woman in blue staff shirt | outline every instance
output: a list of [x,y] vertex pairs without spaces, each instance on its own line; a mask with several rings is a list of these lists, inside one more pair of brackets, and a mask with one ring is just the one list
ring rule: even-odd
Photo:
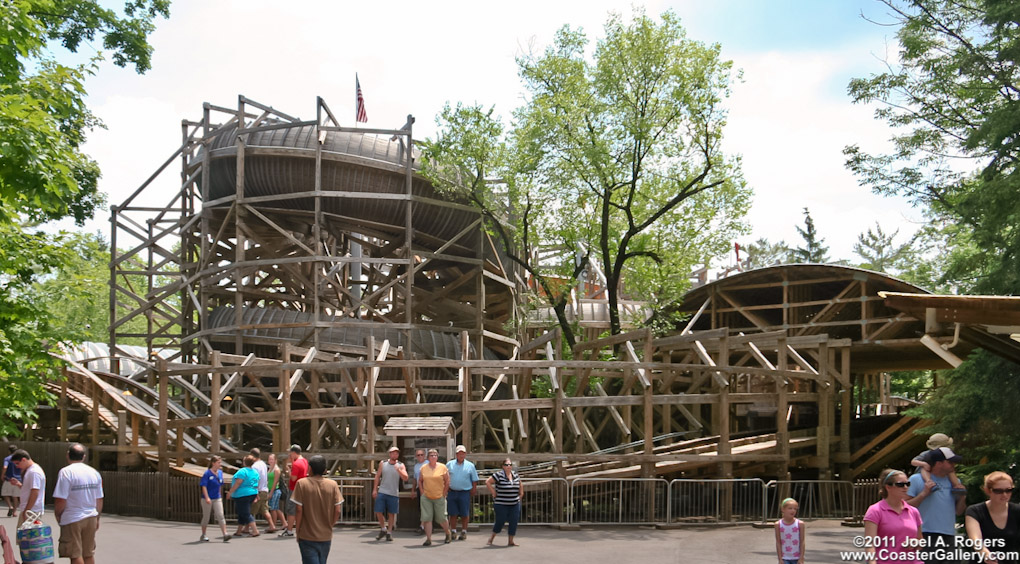
[[221,493],[223,481],[222,460],[220,456],[211,456],[208,468],[202,476],[200,483],[202,514],[200,542],[208,542],[207,531],[207,525],[211,515],[215,515],[223,536],[223,542],[229,541],[231,537],[227,532]]

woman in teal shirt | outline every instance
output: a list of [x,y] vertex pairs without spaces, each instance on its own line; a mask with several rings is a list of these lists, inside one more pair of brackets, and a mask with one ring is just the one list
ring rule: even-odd
[[255,537],[260,536],[250,511],[253,501],[257,498],[259,477],[257,472],[251,468],[255,461],[255,456],[248,455],[244,459],[244,467],[234,474],[228,497],[234,499],[235,509],[237,514],[238,526],[235,536],[243,535],[245,530],[249,531],[250,536]]

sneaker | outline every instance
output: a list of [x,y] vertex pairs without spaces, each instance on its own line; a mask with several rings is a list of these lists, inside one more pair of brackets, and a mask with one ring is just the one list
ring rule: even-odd
[[446,533],[444,544],[448,544],[450,543],[452,539],[452,535],[450,533]]
[[223,542],[225,543],[229,541],[232,537],[228,534],[223,537]]
[[392,542],[393,540],[393,539],[390,533],[387,533],[385,536],[387,542]]
[[466,531],[460,533],[458,540],[462,541],[467,540],[467,536]]
[[385,530],[380,530],[376,537],[376,540],[382,540],[387,534]]
[[431,540],[426,540],[423,544],[422,546],[431,546],[432,544]]
[[280,537],[293,537],[294,533],[293,532],[288,530],[285,530],[278,535]]
[[200,536],[200,542],[208,542],[211,540],[204,534]]

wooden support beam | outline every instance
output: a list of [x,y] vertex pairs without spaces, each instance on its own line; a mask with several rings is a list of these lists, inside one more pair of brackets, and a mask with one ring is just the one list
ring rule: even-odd
[[168,472],[169,468],[169,461],[167,457],[168,436],[167,431],[168,424],[169,378],[166,372],[166,361],[160,357],[156,363],[157,376],[159,381],[158,396],[158,427],[157,434],[158,456],[157,468],[159,472]]
[[[624,435],[630,435],[631,431],[624,421],[616,406],[609,406],[611,416],[621,430]],[[608,395],[600,383],[596,383],[595,388],[599,395],[603,397],[608,397]]]

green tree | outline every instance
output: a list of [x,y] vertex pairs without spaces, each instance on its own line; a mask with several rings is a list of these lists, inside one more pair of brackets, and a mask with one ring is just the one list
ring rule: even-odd
[[890,234],[885,233],[877,221],[874,228],[869,228],[858,236],[858,240],[854,245],[853,251],[862,261],[857,265],[863,268],[884,273],[895,274],[907,268],[914,257],[914,251],[911,240],[901,244],[896,244],[895,239],[899,232],[899,229]]
[[[492,215],[505,217],[517,240],[526,244],[518,256],[530,272],[550,271],[545,279],[561,281],[547,297],[555,307],[590,262],[605,272],[612,333],[621,331],[619,300],[625,284],[631,295],[663,304],[678,300],[691,267],[728,250],[734,236],[747,230],[742,220],[750,201],[741,173],[738,160],[722,153],[721,144],[726,115],[721,102],[728,95],[731,64],[720,59],[718,45],[707,46],[687,38],[677,16],[667,11],[658,23],[638,9],[630,22],[611,15],[589,59],[588,38],[580,31],[564,26],[545,52],[522,56],[517,61],[528,95],[525,104],[515,112],[515,125],[502,142],[491,137],[478,144],[491,150],[475,151],[439,144],[432,146],[440,181],[455,190],[468,191],[472,200],[490,203]],[[439,139],[470,139],[470,135],[457,132],[458,119],[446,119]],[[496,158],[502,150],[506,149],[502,161],[473,166],[471,156]],[[540,261],[538,251],[544,247],[559,250],[560,259]],[[504,180],[503,192],[493,191],[483,175]],[[572,342],[567,326],[563,334]]]
[[41,382],[54,365],[46,350],[62,337],[55,332],[51,317],[34,297],[32,285],[36,278],[54,270],[70,258],[63,237],[38,232],[38,223],[69,217],[82,224],[104,200],[97,187],[99,172],[96,162],[79,150],[89,130],[102,125],[86,106],[84,80],[96,71],[98,58],[79,66],[60,65],[50,47],[58,45],[73,53],[84,43],[100,38],[117,66],[133,65],[139,73],[150,67],[151,48],[146,41],[156,17],[168,17],[169,0],[129,0],[120,14],[92,0],[0,0],[0,381],[0,434],[10,434],[21,422],[32,421],[38,401],[49,399]]
[[1014,227],[1020,214],[1020,202],[1015,189],[1020,178],[1020,69],[1016,64],[1020,43],[1020,6],[1007,0],[912,0],[908,2],[886,2],[898,20],[900,49],[897,63],[890,63],[887,72],[851,81],[848,91],[856,102],[879,102],[876,117],[903,131],[893,137],[893,150],[887,154],[869,154],[856,145],[846,148],[847,165],[858,175],[862,184],[872,186],[877,193],[904,196],[922,208],[934,222],[958,226],[951,234],[970,240],[970,252],[957,254],[947,265],[946,280],[958,279],[960,287],[979,292],[1017,293],[1020,289],[1020,233]]
[[[886,3],[897,22],[900,51],[886,72],[851,81],[849,91],[856,102],[879,102],[876,116],[898,129],[889,154],[870,154],[857,146],[846,147],[847,163],[863,183],[879,193],[906,197],[924,210],[931,222],[923,234],[923,242],[934,249],[935,283],[943,289],[969,293],[1016,294],[1020,291],[1020,230],[1015,229],[1020,212],[1016,189],[1020,182],[1020,91],[1017,58],[1020,48],[1020,4],[1006,0],[890,0]],[[988,458],[990,468],[1004,469],[1015,463],[1020,430],[1009,417],[1015,404],[1017,365],[981,351],[955,370],[920,411],[936,420],[939,430],[956,435],[968,459]]]
[[781,241],[773,243],[766,238],[760,238],[745,247],[747,257],[742,266],[743,270],[748,270],[782,264],[788,261],[790,256],[791,250],[785,241]]
[[791,249],[790,254],[790,260],[799,263],[825,263],[829,261],[827,254],[828,252],[828,247],[824,245],[824,239],[819,238],[808,208],[804,207],[805,227],[796,226],[797,231],[804,240],[804,246]]

